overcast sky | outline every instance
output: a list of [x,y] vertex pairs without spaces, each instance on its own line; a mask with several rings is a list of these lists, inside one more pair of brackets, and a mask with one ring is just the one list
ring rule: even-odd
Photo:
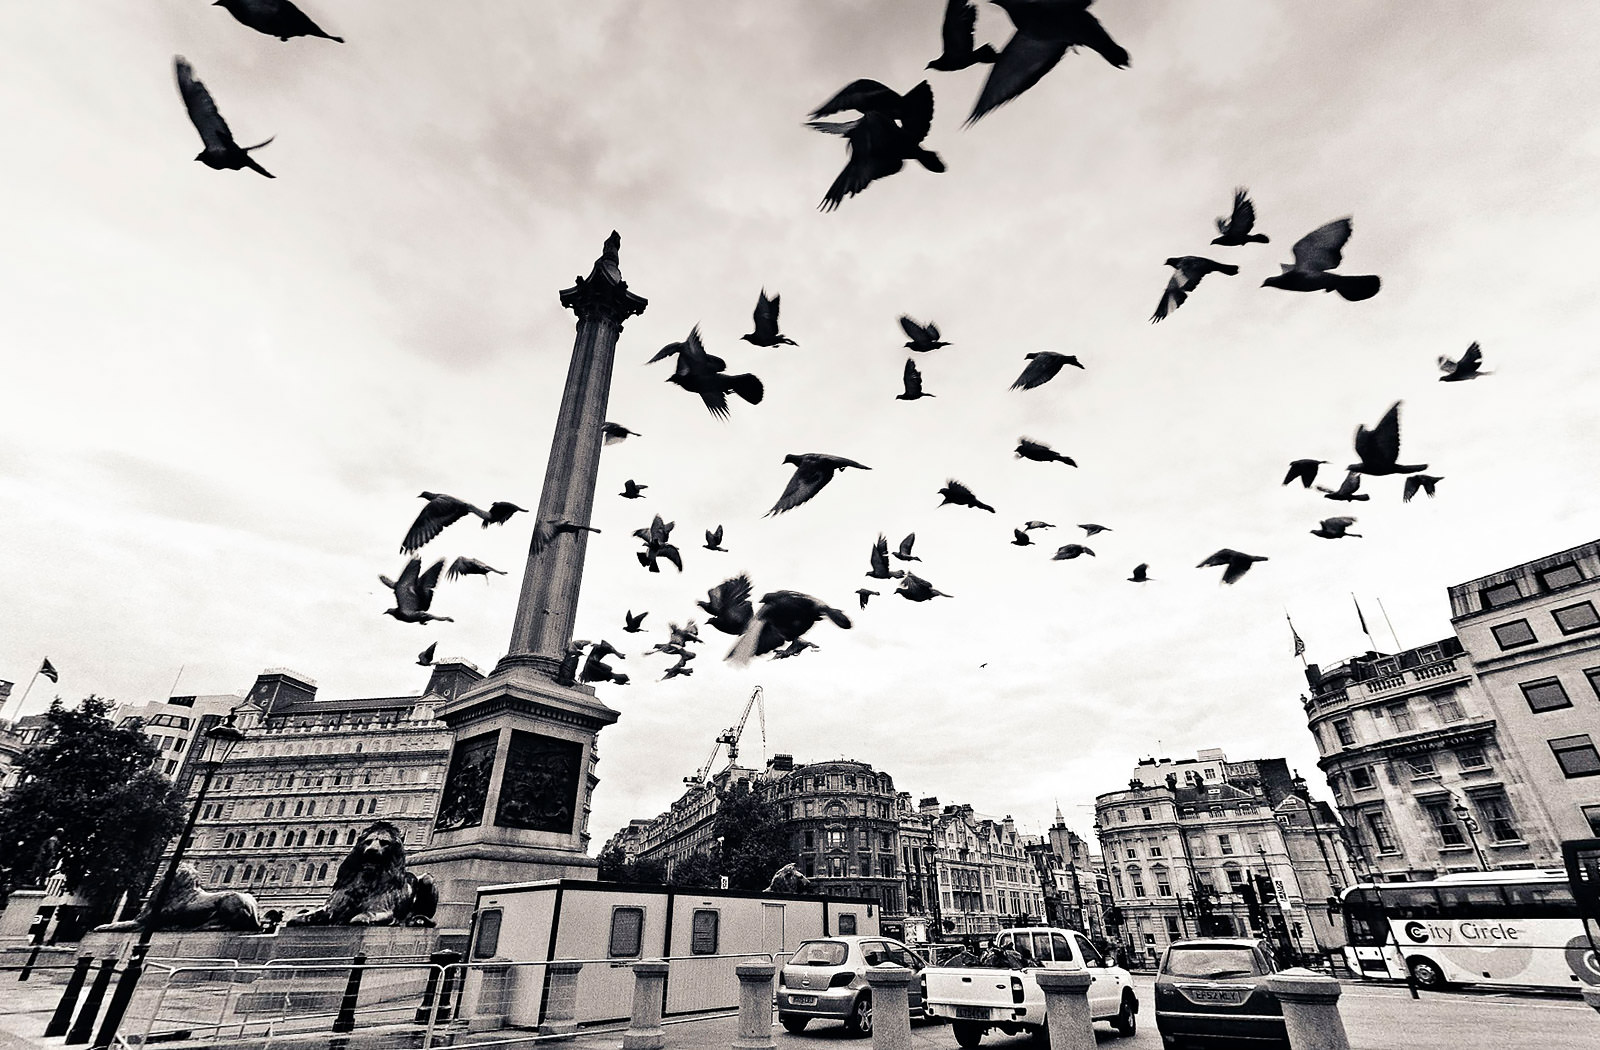
[[[608,416],[644,435],[605,449],[577,633],[623,648],[635,685],[599,687],[623,718],[601,735],[594,841],[669,804],[759,683],[766,689],[765,754],[866,760],[909,791],[1043,828],[1056,803],[1087,833],[1094,794],[1122,787],[1135,758],[1221,746],[1233,758],[1284,756],[1326,794],[1296,696],[1306,688],[1283,615],[1291,613],[1313,661],[1331,663],[1366,649],[1349,597],[1359,595],[1380,647],[1392,648],[1377,599],[1407,648],[1449,634],[1446,586],[1597,537],[1597,238],[1600,11],[1588,4],[1104,0],[1093,9],[1133,60],[1126,71],[1076,52],[1019,99],[963,128],[986,71],[933,72],[942,2],[547,3],[307,0],[306,11],[349,43],[264,38],[202,0],[80,0],[0,8],[0,99],[8,156],[0,274],[0,676],[22,687],[47,654],[62,680],[35,686],[27,711],[94,693],[136,703],[178,693],[243,692],[262,669],[286,665],[318,680],[323,698],[415,694],[427,679],[413,659],[429,641],[488,670],[506,648],[531,515],[489,532],[460,523],[422,554],[473,555],[514,575],[441,584],[434,608],[457,622],[422,628],[381,616],[421,489],[535,507],[575,325],[556,299],[618,229],[624,277],[650,307],[622,332]],[[668,660],[638,654],[722,578],[742,570],[764,591],[796,588],[850,610],[855,628],[815,627],[816,653],[737,669],[719,660],[729,641],[709,630],[693,677],[657,682]],[[857,76],[905,89],[931,78],[942,175],[911,166],[826,215],[815,206],[845,160],[844,142],[804,128],[806,113]],[[1369,503],[1342,504],[1278,484],[1291,458],[1352,462],[1351,435],[1402,398],[1403,457],[1443,476],[1436,500],[1400,503],[1400,478],[1368,479]],[[1304,232],[1347,214],[1355,221],[1342,272],[1381,274],[1384,290],[1367,303],[1260,288]],[[646,358],[699,323],[708,349],[765,381],[767,398],[719,423]],[[188,57],[242,144],[277,137],[255,157],[278,178],[206,169],[173,81],[173,55]],[[916,531],[919,574],[956,597],[912,605],[862,576],[873,539]],[[782,457],[815,450],[863,461],[793,513],[762,519],[790,476]],[[937,322],[952,345],[918,359],[933,400],[900,402],[901,313]],[[1238,263],[1239,277],[1212,276],[1163,324],[1147,322],[1179,253]],[[1236,184],[1249,186],[1270,244],[1228,249],[1207,244]],[[658,513],[677,522],[686,571],[645,574],[630,533]],[[782,295],[783,327],[800,347],[760,350],[740,341],[761,287]],[[1085,365],[1034,391],[1009,391],[1028,351],[1076,353]],[[1194,564],[1224,545],[1270,557],[1233,588]],[[1441,385],[1434,360],[1478,340],[1493,377]],[[1089,559],[1050,561],[1080,521],[1107,524]],[[1074,456],[1079,469],[1012,458],[1020,434]],[[1307,535],[1321,517],[1350,512],[1364,538],[1329,542]],[[1000,512],[936,506],[953,476]],[[1011,24],[985,3],[977,38],[1003,44]],[[1055,522],[1031,549],[1008,544],[1026,519]],[[623,610],[650,610],[647,636],[621,633]],[[698,549],[701,531],[721,523],[730,554]],[[740,760],[760,763],[762,734],[752,716]],[[615,496],[628,477],[651,486],[642,501]],[[865,584],[884,593],[859,612],[853,591]],[[1155,582],[1124,582],[1139,561]]]

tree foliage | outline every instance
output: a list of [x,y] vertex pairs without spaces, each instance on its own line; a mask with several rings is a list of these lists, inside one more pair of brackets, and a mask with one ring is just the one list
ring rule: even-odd
[[722,794],[715,817],[715,834],[721,837],[721,874],[728,876],[730,888],[746,890],[764,890],[776,871],[796,859],[779,805],[762,797],[751,789],[748,781],[740,781]]
[[50,729],[42,741],[20,758],[18,786],[0,802],[0,869],[8,889],[29,883],[42,847],[53,834],[59,839],[61,868],[68,890],[81,893],[97,912],[110,907],[125,890],[139,890],[169,838],[180,831],[184,822],[183,803],[175,787],[150,767],[158,752],[136,725],[117,727],[107,716],[113,704],[92,694],[75,708],[66,708],[58,699],[47,713]]
[[599,881],[653,885],[661,885],[666,883],[665,867],[662,862],[653,860],[629,861],[620,847],[611,845],[598,855],[599,867],[597,877]]

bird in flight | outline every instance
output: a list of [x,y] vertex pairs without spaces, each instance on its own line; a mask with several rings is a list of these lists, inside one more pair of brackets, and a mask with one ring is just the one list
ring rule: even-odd
[[1052,557],[1052,560],[1072,560],[1084,555],[1093,557],[1097,556],[1093,550],[1080,544],[1070,543],[1059,548]]
[[1077,526],[1084,530],[1087,537],[1092,537],[1102,532],[1114,531],[1102,525],[1091,523],[1084,523]]
[[1335,292],[1348,301],[1360,301],[1372,298],[1380,289],[1380,278],[1375,275],[1343,275],[1329,272],[1341,263],[1342,249],[1352,233],[1351,220],[1347,217],[1327,224],[1302,237],[1292,248],[1293,264],[1281,264],[1282,272],[1263,281],[1262,286],[1300,292],[1329,291]]
[[524,509],[508,502],[497,501],[486,511],[447,494],[424,491],[418,495],[427,502],[408,530],[401,546],[401,554],[411,554],[433,539],[445,528],[470,513],[480,518],[485,529],[490,524],[503,524],[514,514]]
[[1024,355],[1030,362],[1011,386],[1012,390],[1037,388],[1055,377],[1062,367],[1068,365],[1083,369],[1084,367],[1075,356],[1048,351],[1041,351]]
[[950,504],[985,510],[995,514],[995,508],[979,500],[971,490],[958,481],[951,479],[939,492],[943,498],[939,506]]
[[579,524],[563,519],[552,519],[534,528],[529,550],[534,554],[539,554],[558,536],[564,534],[576,535],[580,530],[598,534],[601,530],[595,527]]
[[1337,490],[1331,489],[1321,485],[1316,486],[1317,490],[1325,494],[1324,498],[1337,501],[1366,501],[1370,499],[1370,495],[1358,492],[1361,482],[1361,474],[1352,471],[1348,473]]
[[1013,529],[1014,538],[1011,542],[1013,545],[1022,546],[1034,545],[1029,533],[1021,529]]
[[951,597],[946,593],[935,589],[930,582],[909,572],[895,592],[908,600],[915,602],[927,601],[940,596]]
[[610,682],[620,685],[627,685],[630,679],[627,674],[618,672],[604,662],[601,647],[606,643],[602,643],[590,652],[584,662],[580,676],[581,681],[588,683],[601,682]]
[[1312,535],[1327,539],[1339,539],[1347,536],[1360,538],[1362,534],[1347,531],[1349,527],[1357,523],[1355,517],[1340,516],[1323,519],[1317,529],[1310,530]]
[[889,570],[887,539],[881,533],[869,554],[871,569],[866,575],[871,578],[880,579],[889,579],[900,578],[905,574],[903,570]]
[[1037,520],[1032,520],[1024,523],[1024,528],[1029,531],[1054,528],[1053,524]]
[[323,30],[290,0],[215,0],[213,6],[221,6],[240,23],[261,33],[286,41],[293,37],[315,37],[343,43],[343,38],[329,34]]
[[669,622],[668,627],[670,639],[670,645],[680,647],[686,646],[690,644],[699,644],[701,640],[696,622],[690,619],[681,627],[674,623]]
[[934,104],[931,87],[925,80],[902,96],[876,81],[857,80],[812,114],[813,118],[853,108],[863,113],[858,119],[843,122],[809,121],[808,127],[847,138],[850,159],[829,188],[818,208],[824,211],[834,211],[846,196],[858,195],[872,182],[899,172],[907,160],[916,160],[927,170],[940,174],[947,169],[938,155],[921,144],[931,128]]
[[643,498],[643,490],[649,487],[648,485],[641,485],[630,479],[625,481],[624,485],[624,489],[620,494],[623,498],[634,499]]
[[763,594],[760,606],[746,631],[725,658],[736,663],[743,663],[756,656],[764,655],[798,639],[820,620],[825,617],[842,629],[849,629],[852,623],[845,613],[801,592],[782,590]]
[[458,556],[451,564],[446,574],[448,579],[454,580],[464,575],[480,575],[487,579],[487,574],[506,574],[505,571],[496,569],[476,559],[465,556]]
[[705,535],[706,541],[704,545],[704,549],[715,551],[727,552],[727,549],[721,545],[723,537],[723,528],[720,524],[713,530],[706,530]]
[[799,655],[808,650],[814,650],[820,648],[814,643],[802,637],[790,642],[787,647],[777,650],[773,655],[775,660],[789,658]]
[[681,574],[683,570],[680,552],[677,547],[670,542],[670,534],[676,522],[664,522],[658,513],[654,517],[651,525],[634,531],[633,535],[640,539],[645,545],[645,550],[636,553],[639,563],[653,573],[659,573],[658,559],[664,559],[675,565]]
[[903,394],[896,395],[896,399],[912,401],[926,397],[932,397],[937,396],[925,392],[923,388],[922,376],[914,360],[908,359],[905,363],[903,374]]
[[616,444],[631,436],[643,436],[621,425],[609,422],[605,422],[602,426],[603,443],[607,445]]
[[1129,582],[1141,583],[1150,582],[1150,578],[1147,574],[1148,568],[1148,563],[1141,563],[1134,567],[1128,581]]
[[433,665],[436,648],[438,644],[436,640],[423,650],[417,657],[416,663],[421,666],[428,666]]
[[740,338],[760,347],[772,347],[782,344],[793,346],[797,344],[791,339],[779,333],[779,324],[780,296],[768,297],[762,288],[753,315],[754,331]]
[[1072,458],[1053,450],[1046,444],[1024,437],[1019,438],[1019,442],[1015,450],[1015,457],[1037,462],[1061,462],[1068,466],[1077,467],[1076,462]]
[[414,556],[409,560],[397,581],[384,576],[379,577],[381,583],[394,592],[395,607],[385,610],[385,614],[403,622],[424,623],[431,621],[454,622],[452,617],[433,615],[429,610],[439,577],[444,568],[444,559],[437,560],[426,572],[421,571],[420,558]]
[[924,325],[903,314],[898,321],[909,340],[903,345],[908,349],[917,352],[928,352],[951,344],[947,341],[942,340],[939,328],[933,321]]
[[1360,462],[1348,466],[1348,471],[1377,476],[1415,473],[1426,469],[1428,464],[1399,464],[1400,440],[1399,411],[1401,402],[1396,401],[1372,430],[1359,424],[1354,441],[1355,450]]
[[1419,490],[1424,492],[1430,499],[1435,497],[1435,485],[1444,478],[1437,476],[1431,476],[1418,473],[1406,478],[1403,491],[1403,502],[1409,503],[1415,496]]
[[898,550],[893,556],[897,559],[903,561],[921,561],[920,557],[915,556],[911,553],[915,540],[915,532],[909,534],[903,539],[899,545]]
[[795,471],[777,502],[764,516],[769,516],[788,511],[808,501],[830,482],[837,471],[847,468],[872,469],[855,461],[831,455],[813,453],[809,454],[791,454],[785,457],[783,463],[794,465]]
[[1215,552],[1200,563],[1197,567],[1226,566],[1221,582],[1230,585],[1241,579],[1250,568],[1253,563],[1268,560],[1265,556],[1255,556],[1230,549],[1224,548]]
[[238,170],[247,167],[268,178],[276,178],[248,155],[273,141],[273,137],[249,147],[239,147],[204,84],[193,75],[193,69],[185,58],[177,56],[174,61],[177,83],[190,120],[201,137],[204,148],[194,159],[215,170]]
[[959,71],[975,64],[996,62],[998,55],[991,45],[985,44],[974,48],[977,6],[969,0],[947,0],[941,30],[943,49],[941,55],[928,63],[925,68],[943,71]]
[[1150,319],[1152,323],[1161,321],[1185,302],[1189,293],[1195,289],[1207,273],[1217,272],[1230,277],[1239,273],[1239,266],[1221,263],[1199,256],[1169,257],[1164,263],[1174,270],[1160,301]]
[[707,599],[696,602],[708,615],[708,625],[726,634],[737,636],[743,633],[749,624],[754,611],[749,598],[753,586],[747,575],[742,574],[731,578],[709,590]]
[[728,419],[727,394],[733,393],[752,404],[762,403],[764,389],[758,377],[750,373],[731,375],[726,372],[726,361],[704,351],[697,325],[684,342],[668,344],[646,363],[652,363],[676,354],[676,369],[667,381],[699,395],[710,413],[718,419]]
[[1295,480],[1301,481],[1303,488],[1310,488],[1313,484],[1317,475],[1319,466],[1327,463],[1327,461],[1312,459],[1296,459],[1290,463],[1282,484],[1288,485]]
[[688,666],[688,659],[680,657],[679,662],[668,668],[666,670],[661,679],[663,681],[680,676],[689,676],[694,673],[694,669]]
[[858,588],[856,592],[859,600],[859,604],[862,609],[866,608],[870,597],[878,596],[880,592],[866,588]]
[[1252,242],[1267,243],[1270,239],[1265,235],[1252,232],[1256,219],[1255,208],[1245,188],[1241,187],[1235,190],[1232,212],[1229,216],[1216,218],[1216,225],[1220,235],[1211,241],[1212,245],[1235,246]]
[[1113,40],[1099,21],[1088,11],[1093,0],[992,0],[1010,16],[1016,31],[1001,52],[966,123],[970,124],[1031,88],[1070,51],[1082,45],[1095,51],[1114,67],[1125,68],[1129,65],[1129,54]]
[[1478,342],[1473,342],[1459,360],[1453,360],[1447,356],[1440,356],[1438,360],[1439,368],[1445,373],[1438,378],[1442,382],[1462,382],[1493,373],[1481,371],[1482,353]]
[[625,614],[625,622],[624,631],[628,633],[640,633],[642,630],[642,622],[647,616],[649,612],[643,612],[636,615],[629,610]]

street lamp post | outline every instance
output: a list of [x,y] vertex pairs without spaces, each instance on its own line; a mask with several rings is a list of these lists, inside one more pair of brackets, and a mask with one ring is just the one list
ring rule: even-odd
[[186,823],[176,842],[168,867],[146,910],[147,920],[143,923],[117,988],[113,995],[95,1041],[96,1050],[111,1046],[139,980],[157,917],[170,889],[196,823],[206,794],[216,770],[245,736],[234,724],[234,716],[231,711],[225,721],[214,726],[205,733],[201,763],[202,777]]
[[1466,830],[1478,863],[1479,870],[1489,870],[1485,856],[1479,844],[1477,835],[1479,828],[1478,823],[1462,800],[1457,799],[1453,807],[1453,811],[1459,821]]

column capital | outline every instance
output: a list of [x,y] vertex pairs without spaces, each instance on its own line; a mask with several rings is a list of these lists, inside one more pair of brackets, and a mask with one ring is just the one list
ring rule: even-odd
[[578,277],[574,286],[559,292],[561,304],[576,313],[580,321],[593,320],[608,320],[620,326],[629,316],[643,313],[649,300],[629,291],[626,282],[621,279],[619,257],[620,235],[614,230],[605,243],[601,256],[596,261],[588,277]]

